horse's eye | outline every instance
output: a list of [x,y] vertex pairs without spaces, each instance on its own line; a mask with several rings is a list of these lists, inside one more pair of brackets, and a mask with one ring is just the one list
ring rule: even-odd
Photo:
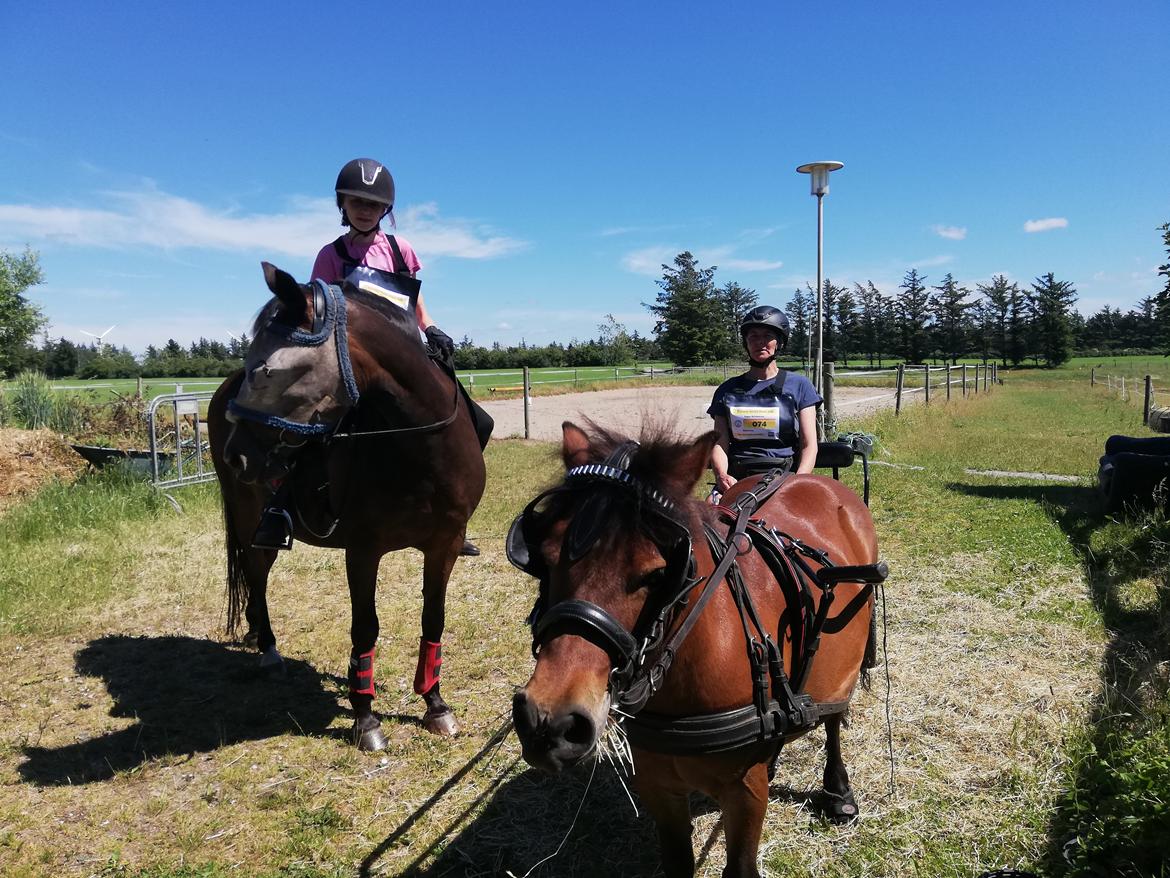
[[644,588],[648,590],[653,590],[659,587],[663,583],[664,577],[664,568],[660,568],[643,575],[638,583],[638,588]]

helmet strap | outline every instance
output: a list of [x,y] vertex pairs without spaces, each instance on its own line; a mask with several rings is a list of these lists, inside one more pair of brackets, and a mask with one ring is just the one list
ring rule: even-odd
[[775,355],[774,355],[764,360],[756,360],[750,357],[749,354],[748,360],[751,365],[758,368],[765,368],[777,360]]

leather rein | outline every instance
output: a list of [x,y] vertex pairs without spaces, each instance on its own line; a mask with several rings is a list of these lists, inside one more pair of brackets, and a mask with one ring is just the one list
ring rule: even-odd
[[[837,582],[881,582],[886,576],[885,564],[834,567],[826,554],[753,520],[752,515],[787,479],[789,474],[775,469],[719,513],[730,526],[726,538],[706,523],[702,528],[716,566],[707,577],[698,578],[690,531],[677,505],[626,471],[638,443],[629,442],[615,450],[604,463],[574,467],[567,472],[563,484],[536,497],[514,521],[507,538],[507,554],[512,564],[541,581],[540,593],[528,619],[533,635],[533,655],[552,637],[572,632],[606,651],[611,660],[610,689],[613,706],[622,714],[629,741],[642,749],[684,755],[719,752],[759,743],[781,744],[786,737],[816,725],[823,717],[846,710],[848,702],[815,703],[803,692]],[[636,495],[641,510],[659,533],[650,535],[667,561],[662,588],[653,591],[632,633],[603,608],[587,600],[569,599],[549,606],[550,573],[540,553],[542,503],[565,493],[587,491],[587,498],[565,532],[570,564],[579,559],[598,538],[597,532],[576,540],[578,523],[596,492],[614,488]],[[681,647],[722,582],[726,582],[739,612],[753,676],[753,703],[730,711],[689,717],[659,716],[641,710],[660,688]],[[735,560],[763,539],[769,540],[774,557],[784,559],[782,571],[770,564],[779,581],[786,577],[786,597],[795,591],[811,601],[811,587],[820,588],[821,602],[804,633],[795,684],[785,674],[782,654],[759,615]],[[692,610],[676,625],[681,609],[689,604]],[[854,613],[864,604],[855,601],[850,603]],[[814,571],[807,558],[824,566]]]

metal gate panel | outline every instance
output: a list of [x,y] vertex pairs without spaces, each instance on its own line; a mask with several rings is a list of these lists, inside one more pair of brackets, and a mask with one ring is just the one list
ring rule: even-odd
[[211,459],[205,419],[207,404],[216,391],[200,391],[158,395],[151,401],[147,414],[150,442],[150,452],[152,483],[156,488],[170,488],[214,480],[216,476]]

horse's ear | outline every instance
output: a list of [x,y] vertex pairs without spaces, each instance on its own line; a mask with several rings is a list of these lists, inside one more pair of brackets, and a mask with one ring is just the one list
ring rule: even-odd
[[697,439],[674,459],[671,471],[664,474],[664,480],[681,495],[689,495],[709,464],[712,450],[717,440],[717,432],[710,431]]
[[268,262],[262,262],[262,268],[267,285],[273,294],[283,301],[287,305],[296,307],[298,302],[304,303],[304,294],[300,286],[291,275]]
[[565,421],[562,425],[563,437],[562,456],[566,469],[586,464],[592,459],[592,448],[588,436],[585,432],[570,421]]
[[296,327],[307,315],[307,303],[304,290],[290,274],[267,262],[261,262],[267,286],[284,306],[276,317],[282,322]]

